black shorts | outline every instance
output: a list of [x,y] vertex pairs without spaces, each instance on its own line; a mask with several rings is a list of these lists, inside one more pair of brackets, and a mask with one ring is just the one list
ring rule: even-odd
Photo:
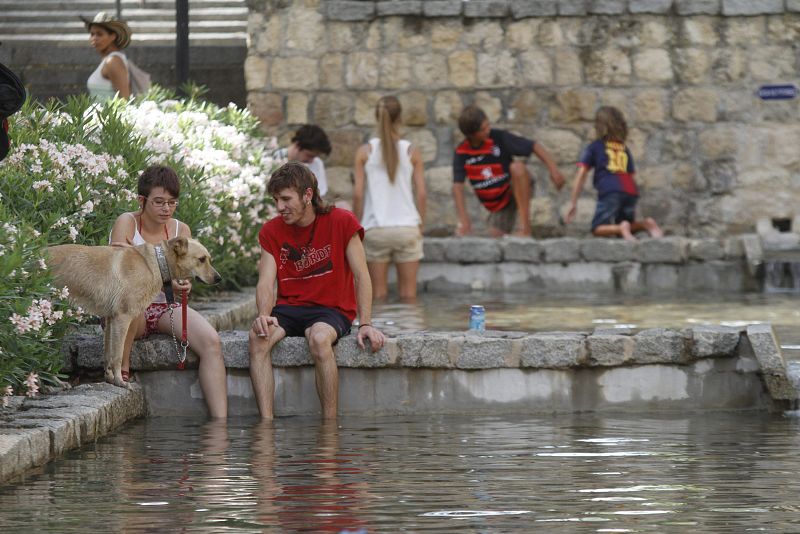
[[306,329],[315,323],[320,322],[327,324],[334,328],[337,333],[337,340],[343,336],[349,334],[352,322],[340,312],[334,309],[320,306],[302,306],[276,305],[270,314],[278,319],[279,326],[285,330],[287,337],[304,337]]

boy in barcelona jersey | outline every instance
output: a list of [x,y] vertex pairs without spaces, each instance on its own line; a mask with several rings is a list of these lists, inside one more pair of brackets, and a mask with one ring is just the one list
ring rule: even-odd
[[642,220],[635,220],[635,210],[639,195],[639,190],[634,180],[635,168],[633,157],[625,144],[628,128],[622,113],[614,107],[604,106],[597,111],[595,122],[597,139],[584,149],[579,161],[570,203],[565,220],[567,224],[573,220],[577,211],[577,200],[583,189],[586,178],[590,169],[594,169],[593,183],[598,195],[595,214],[591,224],[591,230],[594,235],[607,237],[620,236],[627,240],[636,240],[634,233],[641,230],[647,231],[652,237],[662,237],[663,232],[654,219],[648,217]]

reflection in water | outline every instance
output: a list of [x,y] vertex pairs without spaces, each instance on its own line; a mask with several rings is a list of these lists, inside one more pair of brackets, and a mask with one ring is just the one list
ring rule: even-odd
[[345,419],[320,425],[316,418],[289,418],[266,422],[234,419],[227,423],[163,418],[137,422],[116,435],[70,454],[19,483],[0,488],[0,532],[155,532],[176,531],[199,532],[393,532],[397,531],[486,532],[535,530],[537,525],[549,532],[572,532],[576,523],[591,525],[592,531],[681,532],[739,532],[749,529],[790,532],[799,530],[800,508],[797,503],[800,433],[798,418],[743,413],[653,417],[645,416],[572,415],[553,417],[410,417]]

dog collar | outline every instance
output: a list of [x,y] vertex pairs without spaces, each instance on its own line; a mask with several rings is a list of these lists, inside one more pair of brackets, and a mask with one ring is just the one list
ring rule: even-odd
[[174,296],[171,281],[171,276],[163,248],[159,245],[154,246],[157,261],[167,302],[170,304],[174,303]]

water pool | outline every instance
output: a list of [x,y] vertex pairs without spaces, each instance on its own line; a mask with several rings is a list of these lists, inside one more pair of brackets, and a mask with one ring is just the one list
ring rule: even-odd
[[286,418],[267,424],[246,418],[223,424],[192,419],[154,418],[135,422],[116,435],[69,454],[19,483],[0,488],[0,532],[77,532],[340,532],[344,530],[368,532],[687,532],[799,531],[798,476],[800,469],[800,423],[796,417],[752,413],[665,416],[574,415],[553,417],[439,417],[345,418],[333,425],[323,425],[317,418]]
[[706,324],[738,326],[753,323],[771,322],[774,326],[787,357],[800,359],[800,294],[776,294],[696,295],[645,297],[619,297],[604,295],[588,295],[583,297],[516,293],[467,292],[442,294],[422,294],[417,304],[403,304],[391,303],[374,305],[374,323],[390,334],[427,330],[463,330],[467,328],[470,304],[483,304],[486,310],[487,329],[530,331],[592,331],[596,328],[631,328],[637,330],[660,327],[679,329]]

